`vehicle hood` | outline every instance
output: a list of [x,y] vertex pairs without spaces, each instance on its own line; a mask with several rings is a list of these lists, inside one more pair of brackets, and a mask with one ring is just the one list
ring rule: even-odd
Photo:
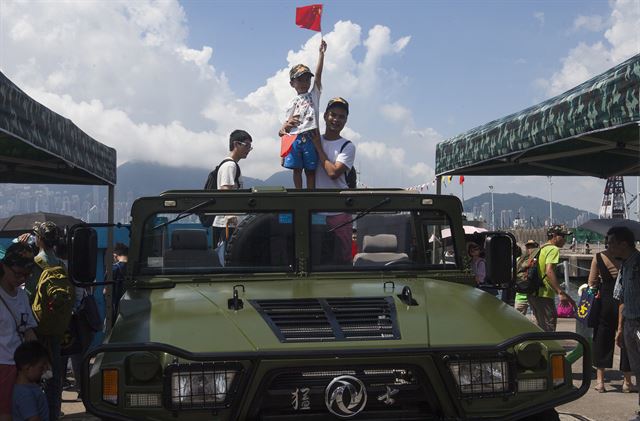
[[[196,352],[238,352],[323,349],[415,348],[497,344],[508,338],[524,332],[540,331],[528,319],[490,294],[466,285],[425,278],[393,278],[393,287],[383,279],[337,279],[298,278],[290,280],[218,282],[204,283],[179,283],[173,288],[128,291],[120,305],[120,314],[109,342],[159,342]],[[323,342],[280,342],[266,321],[249,300],[323,298],[339,298],[375,297],[392,297],[396,311],[400,338],[387,340],[354,340]],[[239,290],[244,307],[237,311],[227,308],[235,284],[244,284],[245,291]],[[404,286],[410,286],[417,305],[406,305],[398,297]]]

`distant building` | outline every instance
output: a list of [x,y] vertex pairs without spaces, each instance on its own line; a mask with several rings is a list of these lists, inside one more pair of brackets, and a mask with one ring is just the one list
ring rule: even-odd
[[491,208],[490,203],[486,202],[481,205],[481,218],[485,221],[491,221]]

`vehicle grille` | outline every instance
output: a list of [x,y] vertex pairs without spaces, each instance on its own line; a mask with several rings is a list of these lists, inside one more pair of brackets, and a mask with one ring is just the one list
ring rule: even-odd
[[421,370],[412,366],[393,367],[387,366],[359,366],[354,367],[322,368],[313,367],[297,368],[271,373],[263,385],[264,389],[257,395],[258,399],[252,406],[252,412],[259,415],[259,419],[266,420],[309,419],[335,419],[328,409],[326,391],[331,381],[341,376],[351,376],[361,381],[365,386],[367,398],[365,407],[354,419],[419,420],[440,419],[437,403],[429,397],[435,396],[431,391]]
[[392,297],[367,297],[363,298],[337,298],[303,299],[249,300],[261,315],[281,342],[311,342],[357,340],[381,340],[400,339],[400,333],[397,325],[395,304]]

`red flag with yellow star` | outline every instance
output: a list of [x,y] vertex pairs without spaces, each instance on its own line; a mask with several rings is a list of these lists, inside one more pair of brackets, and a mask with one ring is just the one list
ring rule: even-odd
[[296,25],[300,27],[320,32],[321,30],[321,18],[323,6],[322,4],[316,4],[312,5],[306,6],[296,8]]

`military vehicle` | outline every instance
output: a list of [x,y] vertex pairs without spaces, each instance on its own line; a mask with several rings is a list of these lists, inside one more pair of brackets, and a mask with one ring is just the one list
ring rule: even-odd
[[[573,386],[571,365],[565,348],[567,341],[584,346],[583,373],[589,373],[589,347],[583,338],[573,333],[544,333],[507,304],[477,287],[466,257],[461,202],[453,196],[424,195],[400,190],[288,191],[281,187],[234,191],[168,191],[156,197],[139,198],[132,207],[130,248],[126,288],[113,329],[103,343],[85,357],[83,401],[88,411],[104,419],[205,420],[354,420],[555,419],[555,406],[581,397],[589,388],[589,377],[583,376],[579,387]],[[507,288],[514,283],[514,237],[503,233],[486,233],[487,280],[495,287]],[[79,284],[90,285],[95,276],[96,236],[90,226],[75,226],[70,232],[70,272]]]

